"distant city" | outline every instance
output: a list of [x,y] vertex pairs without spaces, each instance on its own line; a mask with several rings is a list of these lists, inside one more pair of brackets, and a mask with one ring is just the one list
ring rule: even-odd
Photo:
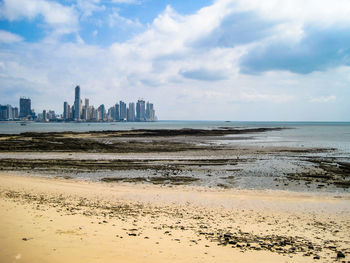
[[54,110],[45,110],[41,113],[36,114],[34,110],[31,107],[31,98],[21,97],[19,101],[19,109],[8,104],[6,105],[0,105],[0,121],[26,121],[51,122],[58,122],[62,121],[67,122],[71,121],[78,122],[111,122],[115,121],[130,122],[152,122],[157,120],[153,103],[147,102],[144,100],[139,100],[135,103],[131,102],[127,105],[123,100],[106,110],[104,103],[97,108],[89,104],[89,99],[85,97],[84,106],[80,94],[80,86],[75,86],[75,95],[74,102],[72,106],[67,102],[63,102],[63,114],[61,115],[56,114]]

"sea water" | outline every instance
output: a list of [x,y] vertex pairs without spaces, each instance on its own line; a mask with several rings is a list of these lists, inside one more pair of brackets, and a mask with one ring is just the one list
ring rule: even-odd
[[[221,127],[242,128],[249,128],[262,127],[266,128],[279,127],[288,128],[283,130],[263,132],[265,133],[229,135],[225,139],[217,143],[228,143],[233,144],[281,146],[323,148],[333,148],[342,154],[350,154],[350,122],[245,122],[203,121],[158,121],[156,122],[123,122],[101,123],[78,123],[74,122],[60,123],[50,123],[28,122],[24,125],[19,122],[0,122],[0,134],[17,134],[25,132],[63,132],[67,131],[80,132],[114,130],[151,129],[181,129],[185,128],[200,129],[216,129]],[[226,140],[231,137],[233,140]]]

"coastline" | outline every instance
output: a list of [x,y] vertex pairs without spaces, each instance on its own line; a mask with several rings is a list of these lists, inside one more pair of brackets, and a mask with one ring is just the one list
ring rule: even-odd
[[221,128],[212,130],[202,129],[162,130],[147,129],[101,132],[32,132],[0,136],[0,256],[3,262],[204,262],[313,262],[350,261],[350,207],[349,154],[321,144],[307,146],[294,144],[275,144],[267,139],[255,144],[258,138],[270,138],[274,134],[283,134],[284,138],[296,130],[275,128]]
[[[235,190],[211,189],[199,187],[179,186],[174,187],[136,184],[112,184],[37,177],[26,177],[0,172],[1,204],[1,257],[7,262],[15,262],[16,258],[25,262],[105,262],[210,262],[214,261],[263,262],[309,262],[314,259],[320,262],[336,261],[338,250],[348,256],[350,252],[350,209],[348,205],[350,198],[348,194],[331,196],[279,191]],[[267,244],[276,244],[270,248]]]

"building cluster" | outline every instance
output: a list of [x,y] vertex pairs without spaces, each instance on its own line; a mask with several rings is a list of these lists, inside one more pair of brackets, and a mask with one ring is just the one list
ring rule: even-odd
[[23,120],[33,120],[42,122],[57,121],[68,121],[91,122],[116,121],[140,122],[155,121],[156,119],[154,107],[152,103],[146,102],[143,100],[138,100],[136,104],[133,102],[127,104],[122,101],[107,109],[105,108],[104,103],[97,108],[89,104],[89,99],[85,99],[83,104],[80,94],[80,86],[75,86],[75,97],[73,105],[71,106],[65,101],[63,105],[63,114],[61,115],[56,114],[54,110],[44,110],[36,116],[35,112],[31,107],[31,100],[28,98],[21,97],[19,101],[19,109],[10,105],[0,105],[0,121]]
[[138,100],[136,104],[132,102],[127,105],[125,102],[121,101],[113,106],[107,109],[105,108],[104,103],[97,108],[89,104],[89,99],[85,99],[84,104],[83,103],[80,96],[80,87],[76,85],[75,90],[75,96],[74,103],[71,107],[68,102],[64,102],[63,107],[63,113],[62,118],[66,121],[126,121],[130,122],[139,121],[141,122],[146,121],[155,121],[156,119],[154,107],[152,103],[146,102],[143,100]]
[[0,105],[0,121],[19,120],[33,120],[36,118],[35,113],[33,109],[31,109],[31,99],[23,97],[21,97],[19,101],[19,110],[18,107],[13,107],[9,104],[5,105]]

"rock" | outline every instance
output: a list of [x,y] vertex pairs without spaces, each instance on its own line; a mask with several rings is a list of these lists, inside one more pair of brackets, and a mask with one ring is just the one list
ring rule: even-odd
[[343,254],[341,251],[339,251],[337,252],[337,256],[338,260],[340,258],[345,258],[344,252]]

